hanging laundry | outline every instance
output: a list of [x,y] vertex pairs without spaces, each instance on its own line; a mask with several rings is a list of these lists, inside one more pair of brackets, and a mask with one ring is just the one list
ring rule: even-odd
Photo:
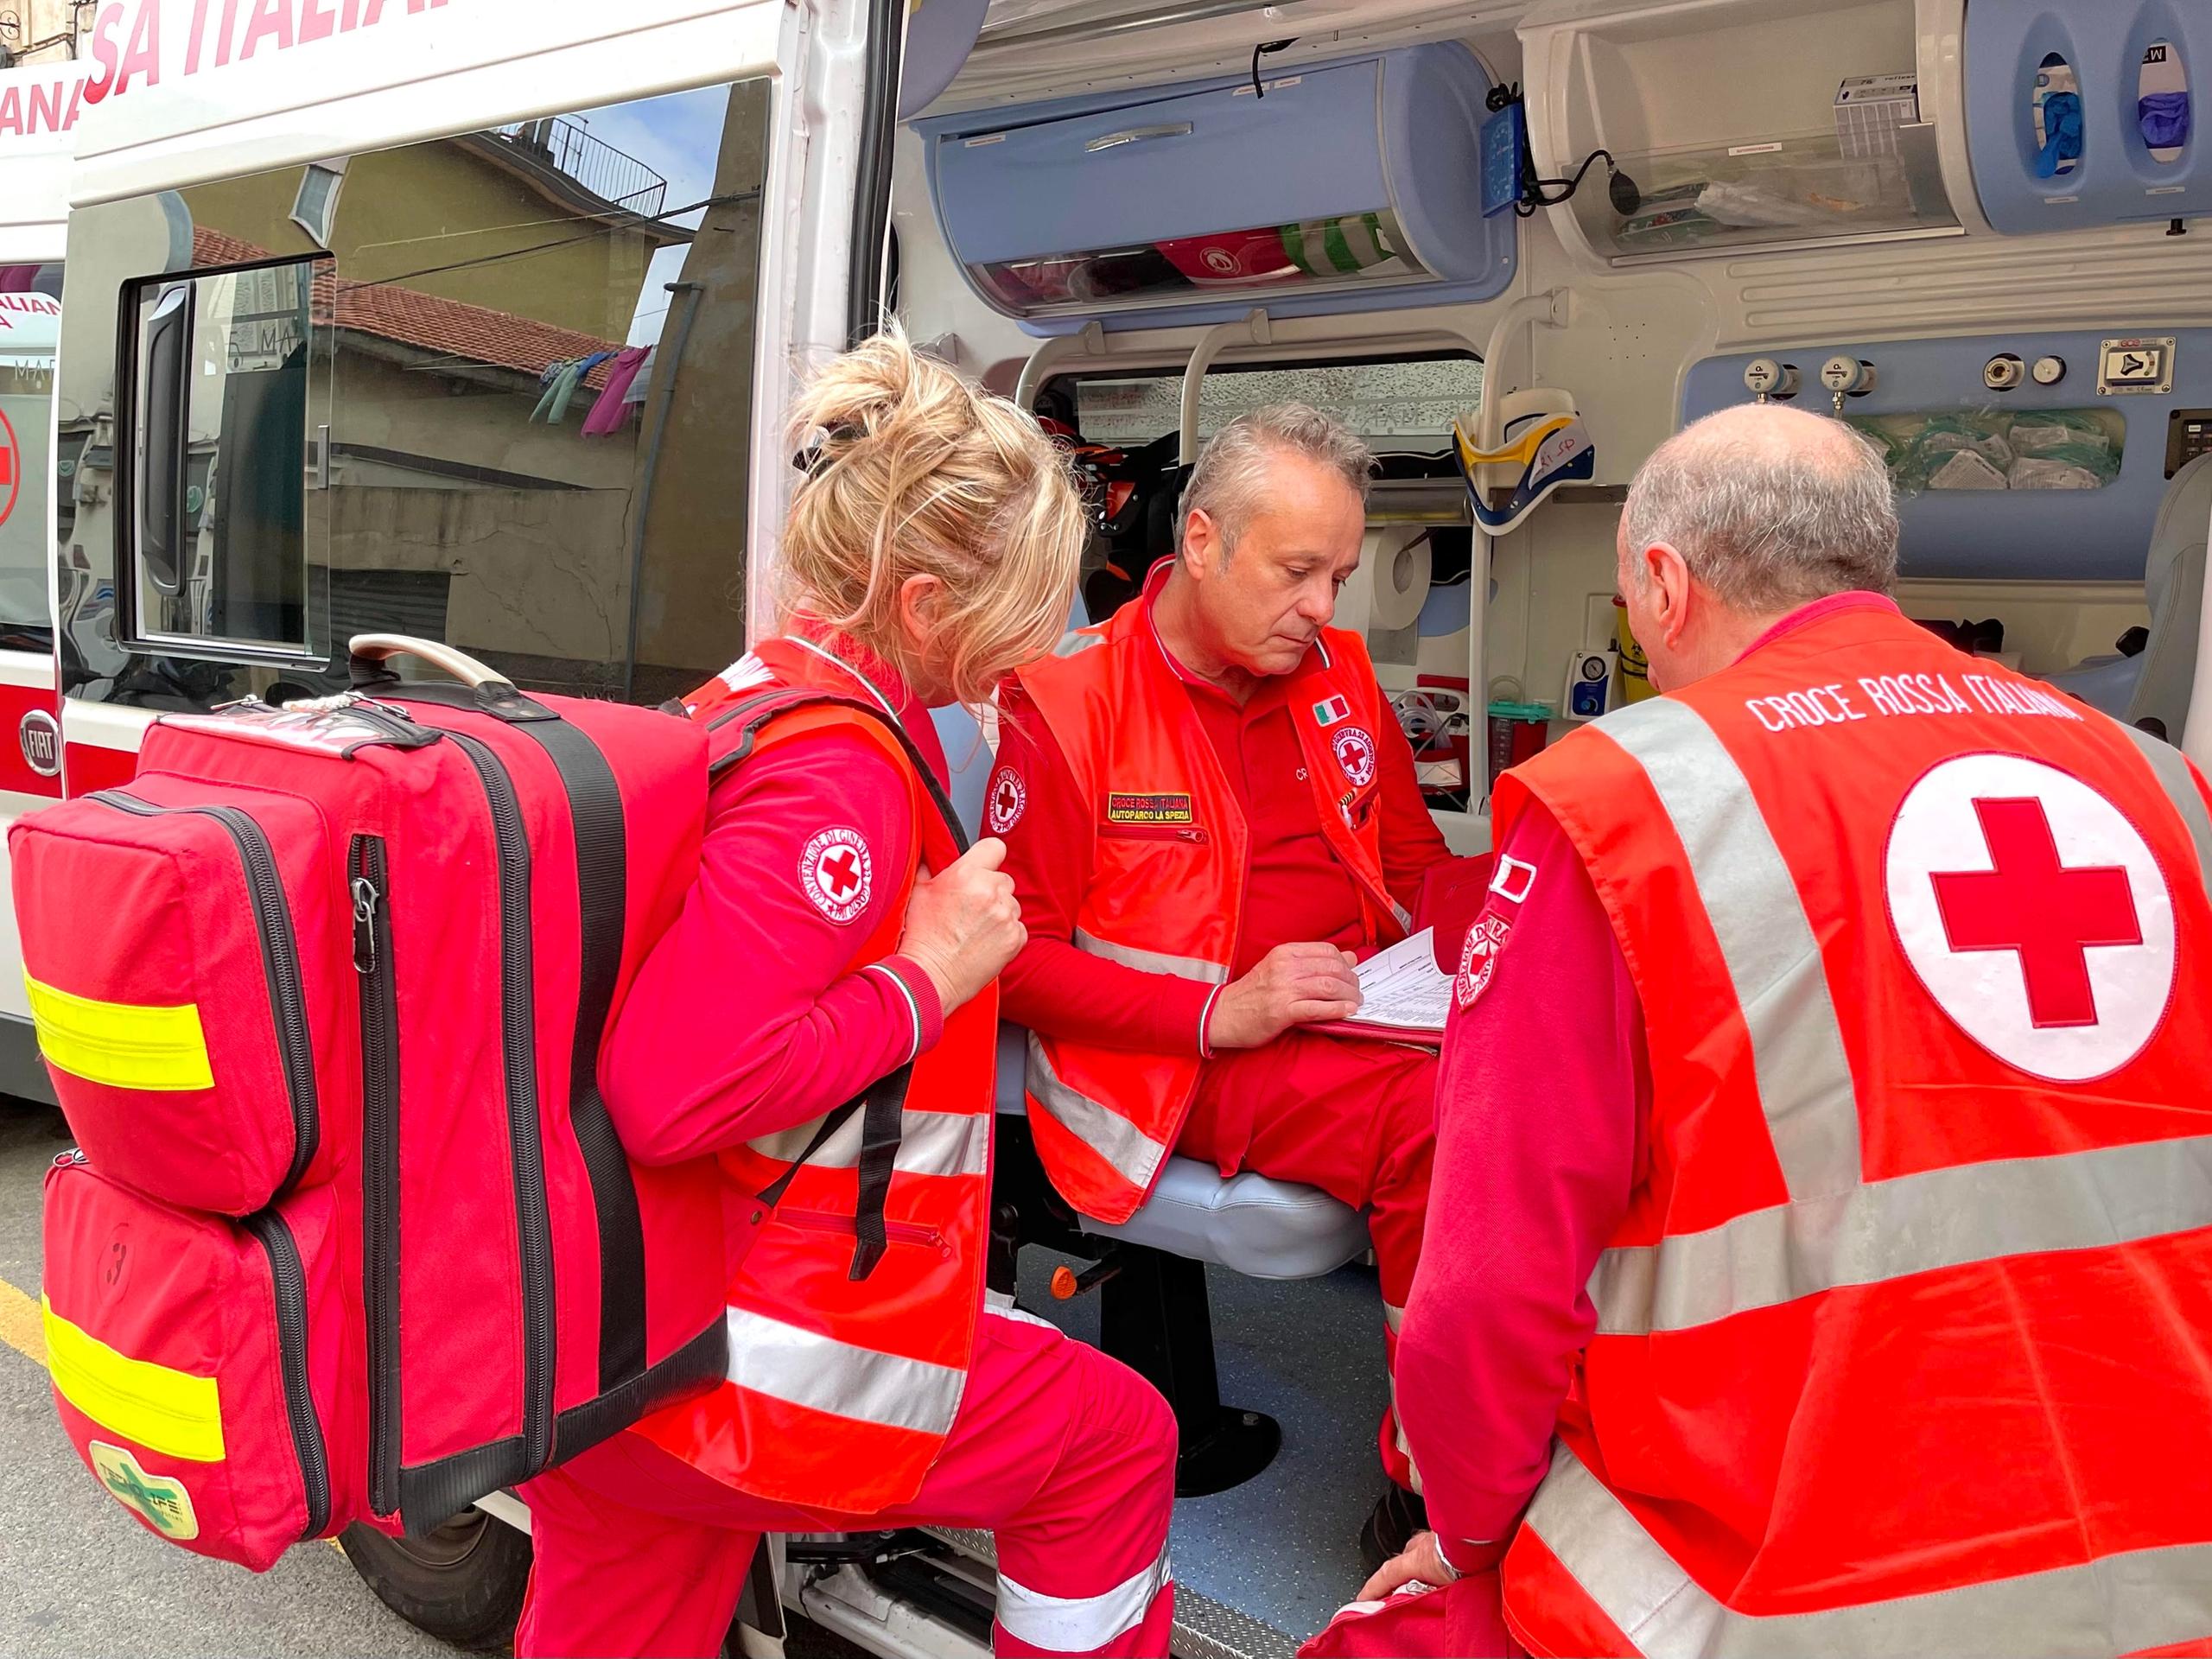
[[641,405],[645,400],[657,360],[658,345],[648,347],[644,361],[639,367],[624,397],[625,404]]
[[565,361],[541,397],[530,418],[532,423],[541,419],[552,425],[561,424],[582,373],[582,359]]
[[626,398],[632,385],[639,382],[639,372],[649,356],[648,348],[627,347],[615,354],[602,388],[583,424],[584,435],[610,435],[620,428],[626,413]]

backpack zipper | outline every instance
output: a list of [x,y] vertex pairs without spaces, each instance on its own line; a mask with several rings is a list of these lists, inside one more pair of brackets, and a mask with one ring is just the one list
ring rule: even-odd
[[304,1007],[304,996],[296,938],[285,893],[271,848],[260,825],[242,809],[221,804],[163,806],[118,789],[94,792],[86,798],[143,818],[184,812],[207,817],[223,825],[236,846],[245,874],[260,940],[268,994],[272,1009],[296,1141],[287,1172],[271,1198],[280,1198],[291,1190],[314,1158],[320,1137],[318,1088]]
[[397,1209],[398,1034],[386,890],[387,874],[385,842],[378,836],[357,834],[349,844],[348,880],[353,905],[353,965],[358,976],[363,1071],[363,1263],[369,1400],[369,1503],[373,1513],[388,1516],[397,1509],[400,1446],[397,1292]]
[[501,1008],[504,1070],[524,1313],[524,1439],[526,1470],[532,1475],[543,1469],[550,1457],[555,1350],[550,1226],[543,1172],[543,1131],[535,1054],[534,980],[531,944],[531,852],[512,778],[494,752],[477,738],[449,728],[446,734],[463,751],[478,773],[492,817],[499,861],[501,922]]
[[288,1419],[302,1483],[307,1520],[302,1539],[317,1537],[329,1524],[331,1503],[327,1449],[313,1399],[308,1369],[305,1276],[294,1234],[282,1216],[271,1208],[244,1218],[243,1224],[261,1245],[269,1261],[274,1288],[280,1366]]
[[[804,1230],[832,1234],[849,1238],[856,1236],[855,1217],[835,1212],[778,1207],[772,1218]],[[949,1257],[951,1253],[939,1229],[887,1218],[884,1223],[887,1240],[894,1243],[934,1249]]]

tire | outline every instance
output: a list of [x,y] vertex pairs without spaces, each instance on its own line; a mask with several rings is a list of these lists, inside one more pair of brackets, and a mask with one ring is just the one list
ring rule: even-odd
[[358,1522],[340,1535],[344,1553],[377,1596],[404,1620],[427,1633],[471,1651],[503,1648],[511,1642],[521,1609],[532,1557],[529,1536],[473,1506],[423,1538],[395,1538]]

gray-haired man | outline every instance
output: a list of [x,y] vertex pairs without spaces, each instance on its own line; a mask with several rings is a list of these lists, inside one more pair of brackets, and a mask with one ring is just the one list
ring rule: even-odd
[[[1410,753],[1357,634],[1331,627],[1337,591],[1359,564],[1371,455],[1339,422],[1294,404],[1242,416],[1207,445],[1184,497],[1176,556],[1156,567],[1141,597],[1019,675],[987,804],[989,830],[1005,838],[1030,942],[1002,980],[1007,1014],[1033,1030],[1029,1112],[1039,1154],[1061,1193],[1085,1214],[1121,1221],[1145,1199],[1171,1147],[1229,1173],[1243,1168],[1319,1187],[1369,1212],[1390,1340],[1414,1277],[1430,1182],[1433,1056],[1426,1050],[1314,1030],[1357,1011],[1356,959],[1408,936],[1428,871],[1452,856],[1423,805]],[[1386,1415],[1381,1446],[1391,1486],[1363,1540],[1371,1558],[1408,1537],[1421,1518],[1395,1421]]]
[[[1662,696],[1607,715],[1505,777],[1495,796],[1502,875],[1468,937],[1439,1081],[1436,1182],[1465,1225],[1432,1229],[1399,1351],[1402,1408],[1434,1523],[1307,1652],[1308,1656],[1634,1651],[2176,1652],[2212,1632],[2201,1516],[2165,1507],[2173,1470],[2212,1463],[2200,1293],[2212,1255],[2209,1103],[2212,982],[2190,966],[2212,947],[2212,828],[2203,783],[2178,751],[1935,639],[1891,602],[1898,528],[1884,464],[1845,424],[1784,408],[1743,406],[1707,418],[1660,446],[1630,487],[1618,545],[1620,586]],[[2194,1425],[2152,1456],[2119,1424]]]

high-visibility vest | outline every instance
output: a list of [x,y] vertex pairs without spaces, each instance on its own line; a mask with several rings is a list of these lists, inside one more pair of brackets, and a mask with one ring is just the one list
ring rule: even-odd
[[[867,1111],[827,1116],[721,1153],[730,1274],[728,1291],[729,1376],[716,1391],[650,1415],[636,1431],[739,1491],[818,1509],[865,1515],[912,1499],[942,1449],[963,1394],[983,1299],[988,1250],[997,996],[995,984],[947,1015],[940,1041],[912,1062],[898,1122],[901,1134],[882,1200],[883,1249],[871,1266],[858,1255],[856,1221],[870,1163]],[[957,822],[890,721],[853,702],[808,700],[789,706],[795,687],[850,696],[852,683],[785,642],[772,641],[686,702],[709,728],[710,765],[718,768],[830,731],[859,734],[878,744],[904,775],[922,867],[942,871],[963,850]],[[895,953],[918,867],[871,872],[880,893],[874,925],[850,959],[855,971]],[[747,964],[731,963],[730,988],[741,995]]]
[[1605,716],[1505,777],[1497,794],[1500,838],[1532,798],[1552,814],[1588,868],[1640,997],[1651,1086],[1649,1165],[1588,1287],[1598,1316],[1544,1479],[1503,1563],[1505,1610],[1516,1635],[1537,1655],[2111,1654],[2212,1639],[2212,823],[2202,782],[2177,750],[1944,645],[1872,597],[1806,620],[1704,682]]
[[[1136,969],[1225,985],[1240,931],[1250,839],[1243,809],[1184,683],[1157,639],[1147,601],[1126,605],[1112,620],[1069,634],[1052,656],[1019,671],[1019,681],[1052,735],[1094,817],[1090,844],[1064,850],[1086,862],[1087,878],[1072,936],[1077,948]],[[1128,1220],[1148,1195],[1188,1113],[1202,1063],[1197,1053],[1157,1054],[1032,1033],[1027,1063],[1028,1112],[1039,1158],[1060,1192],[1082,1212],[1112,1224]],[[1371,944],[1403,938],[1408,918],[1387,892],[1379,855],[1382,805],[1377,735],[1391,715],[1358,635],[1330,628],[1294,676],[1288,703],[1321,827],[1361,896],[1363,938]]]

